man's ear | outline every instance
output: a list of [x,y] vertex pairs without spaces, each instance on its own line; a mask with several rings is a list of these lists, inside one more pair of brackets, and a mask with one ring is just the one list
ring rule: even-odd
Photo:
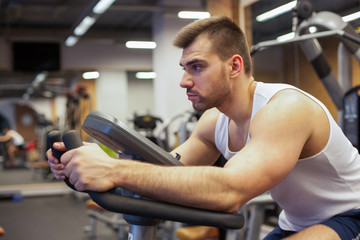
[[234,55],[229,59],[230,69],[230,77],[233,78],[234,78],[240,75],[240,74],[243,69],[243,60],[240,55],[236,55],[238,54]]

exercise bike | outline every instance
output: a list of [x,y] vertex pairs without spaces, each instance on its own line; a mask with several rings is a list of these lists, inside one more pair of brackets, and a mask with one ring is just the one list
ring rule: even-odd
[[[244,218],[241,214],[235,213],[233,214],[221,212],[211,211],[164,202],[157,201],[139,196],[120,189],[120,187],[107,192],[101,192],[87,191],[92,200],[105,209],[110,211],[124,214],[124,218],[130,226],[129,231],[128,240],[156,240],[157,225],[163,220],[167,220],[195,225],[200,225],[211,226],[224,229],[239,229],[243,227],[244,223]],[[134,156],[134,159],[145,161],[154,164],[162,165],[181,166],[182,164],[170,154],[148,139],[110,115],[95,110],[87,116],[82,126],[83,130],[91,136],[117,153],[123,153]],[[67,150],[76,148],[82,146],[82,141],[77,131],[71,130],[61,138],[61,134],[57,131],[49,133],[48,140],[51,146],[58,141],[63,141]],[[53,153],[55,157],[60,158],[62,153],[53,148]],[[71,188],[75,189],[69,181],[65,180],[66,184]]]

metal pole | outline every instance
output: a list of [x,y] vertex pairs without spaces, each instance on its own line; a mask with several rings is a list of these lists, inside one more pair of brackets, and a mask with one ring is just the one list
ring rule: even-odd
[[128,240],[156,240],[157,225],[146,226],[136,225],[130,225],[128,237]]

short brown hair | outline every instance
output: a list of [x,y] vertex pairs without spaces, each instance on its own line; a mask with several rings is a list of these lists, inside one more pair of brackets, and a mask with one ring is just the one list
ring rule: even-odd
[[252,70],[251,61],[249,50],[245,36],[242,30],[230,19],[224,16],[216,16],[209,18],[195,21],[189,24],[180,30],[175,39],[173,43],[176,47],[183,48],[183,49],[191,45],[195,39],[199,36],[205,36],[211,41],[213,50],[214,50],[221,60],[225,60],[229,58],[235,54],[239,54],[243,59],[245,71],[246,75],[250,75]]

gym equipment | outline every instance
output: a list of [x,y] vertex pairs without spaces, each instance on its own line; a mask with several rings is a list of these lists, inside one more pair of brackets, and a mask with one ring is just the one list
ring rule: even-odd
[[65,126],[63,127],[67,130],[73,129],[80,131],[81,126],[81,122],[84,116],[89,113],[92,109],[91,100],[91,96],[88,92],[86,88],[86,87],[81,86],[77,86],[75,90],[66,94],[67,97],[65,121]]
[[154,135],[156,139],[157,139],[162,143],[161,147],[167,151],[171,151],[181,144],[189,137],[193,130],[197,122],[201,116],[202,112],[190,110],[186,110],[171,117],[166,119],[159,127]]
[[109,214],[110,212],[107,211],[94,202],[91,198],[86,201],[87,215],[89,216],[90,220],[90,224],[84,228],[85,231],[90,239],[94,239],[96,236],[96,225],[98,221],[105,223],[106,225],[118,233],[118,239],[124,239],[124,237],[128,231],[127,230],[127,225],[128,225],[124,219],[123,220],[122,214],[116,213],[112,213],[114,215],[110,216]]
[[344,129],[343,129],[345,134],[353,145],[355,147],[359,150],[360,132],[359,124],[360,102],[360,86],[359,86],[350,90],[345,94],[344,103]]
[[[86,206],[87,210],[86,212],[90,220],[90,224],[84,227],[84,231],[90,239],[94,239],[96,236],[96,228],[97,222],[103,222],[109,228],[118,233],[118,239],[124,239],[125,233],[129,232],[126,230],[128,225],[124,219],[123,220],[122,214],[109,212],[94,202],[91,198],[86,201]],[[117,158],[120,156],[102,144],[100,144],[100,148],[108,155],[113,158]]]
[[163,165],[173,165],[178,166],[183,165],[169,153],[165,151],[160,147],[145,137],[112,116],[96,110],[87,115],[82,127],[85,132],[118,154],[126,153],[125,154],[136,156],[135,157],[151,163]]
[[191,226],[189,227],[177,229],[176,236],[181,240],[186,240],[203,239],[207,239],[209,238],[214,239],[212,238],[218,239],[220,236],[219,230],[218,229],[213,227],[199,226]]
[[[125,231],[127,224],[123,218],[122,214],[109,212],[104,209],[100,210],[92,208],[88,208],[87,213],[90,218],[90,224],[86,231],[90,237],[95,237],[95,230],[96,222],[100,221],[106,224],[110,228],[118,232],[119,239],[124,239],[120,236],[124,236],[124,232],[129,232]],[[159,138],[154,135],[154,130],[158,127],[159,123],[163,123],[162,119],[150,114],[140,115],[135,113],[133,117],[129,122],[131,127],[137,132],[141,134],[154,143],[164,149],[164,142]],[[173,231],[172,229],[174,224],[169,222],[170,223],[163,223],[158,226],[158,235],[170,235]],[[113,151],[104,145],[105,144],[100,144],[100,147],[109,155],[115,158],[118,158],[120,154]],[[122,157],[129,157],[122,154],[121,158]],[[125,222],[126,226],[123,226]],[[89,205],[87,203],[87,208]]]
[[[334,13],[325,11],[316,13],[313,10],[311,3],[307,1],[298,1],[297,5],[293,11],[294,15],[293,22],[293,29],[295,32],[295,38],[285,41],[272,40],[258,43],[251,48],[251,55],[273,46],[283,45],[289,43],[298,43],[308,60],[311,64],[327,90],[332,100],[339,111],[343,111],[343,99],[344,93],[348,90],[348,86],[351,86],[351,74],[347,73],[343,63],[339,61],[339,73],[343,74],[338,78],[342,82],[338,82],[331,70],[331,68],[322,53],[322,49],[317,39],[320,38],[332,36],[337,36],[341,43],[339,47],[344,48],[356,57],[359,62],[360,60],[360,39],[354,28],[348,23],[344,22],[340,16]],[[309,28],[313,26],[317,28],[319,32],[309,34]],[[339,53],[344,54],[344,50],[339,51]],[[339,116],[340,123],[342,120],[342,116]],[[342,86],[347,86],[344,90]]]
[[152,115],[148,114],[144,115],[140,115],[134,114],[134,118],[132,120],[134,127],[134,129],[138,132],[139,132],[143,131],[145,136],[152,141],[157,144],[157,140],[153,132],[157,126],[158,124],[163,122],[162,119]]
[[[214,211],[210,211],[142,198],[138,196],[117,188],[107,192],[99,192],[87,191],[91,198],[102,207],[113,212],[123,213],[126,221],[130,224],[129,239],[138,240],[142,239],[151,240],[156,239],[156,233],[157,225],[162,221],[158,219],[187,223],[195,225],[201,225],[212,226],[225,229],[240,229],[244,224],[244,219],[242,215],[236,213],[232,214]],[[83,124],[83,129],[91,136],[114,151],[119,153],[123,152],[130,153],[138,159],[154,164],[178,166],[182,165],[178,160],[145,137],[135,131],[113,117],[107,114],[94,110],[86,118]],[[69,131],[64,135],[63,140],[67,150],[73,149],[82,145],[79,135],[74,131]],[[51,147],[54,141],[59,141],[60,136],[59,132],[49,133],[49,140]],[[54,156],[61,155],[55,151]],[[73,187],[67,180],[68,186]]]

